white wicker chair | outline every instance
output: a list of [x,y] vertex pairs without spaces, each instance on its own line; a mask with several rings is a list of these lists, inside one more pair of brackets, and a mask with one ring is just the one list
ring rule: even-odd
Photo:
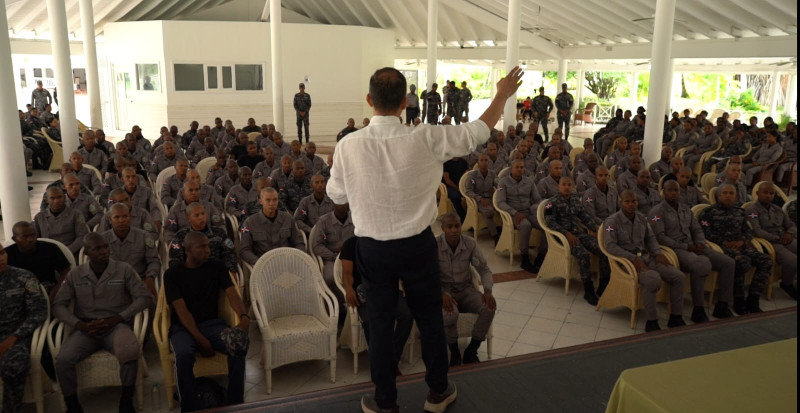
[[[119,374],[119,362],[113,354],[105,350],[99,350],[76,365],[78,381],[78,390],[90,388],[121,385]],[[47,337],[48,343],[53,359],[56,360],[62,345],[73,331],[57,319],[53,319],[50,324]],[[149,320],[149,310],[145,309],[133,318],[132,328],[141,349],[147,329]],[[143,408],[143,390],[142,386],[144,370],[140,367],[137,372],[136,386],[136,403],[138,408]],[[140,353],[139,364],[143,366],[143,353]]]
[[[43,393],[52,391],[52,384],[50,380],[47,376],[42,374],[41,359],[43,348],[47,341],[47,327],[51,324],[50,313],[50,304],[47,292],[40,284],[40,291],[44,296],[47,301],[47,317],[43,324],[34,330],[30,347],[30,369],[26,381],[22,403],[35,403],[36,413],[44,413],[43,398]],[[3,382],[0,378],[0,402],[2,402],[3,394]]]
[[[306,242],[307,248],[309,254],[312,258],[319,266],[320,272],[324,272],[324,263],[322,258],[314,253],[312,243],[316,235],[319,230],[319,228],[315,225],[310,232]],[[304,231],[298,231],[304,234]]]
[[209,169],[215,165],[217,161],[215,157],[211,156],[202,159],[198,162],[194,169],[198,172],[203,183],[205,183]]
[[161,189],[165,181],[171,176],[176,174],[175,166],[170,166],[159,172],[153,186],[153,191],[157,199],[160,203],[162,202],[160,196]]
[[262,353],[266,379],[266,392],[270,395],[272,388],[272,369],[286,364],[308,360],[326,360],[330,361],[331,382],[335,382],[336,362],[336,346],[338,311],[338,302],[334,295],[326,286],[317,264],[306,254],[294,248],[277,248],[266,253],[257,261],[250,278],[250,289],[253,309],[263,338]]

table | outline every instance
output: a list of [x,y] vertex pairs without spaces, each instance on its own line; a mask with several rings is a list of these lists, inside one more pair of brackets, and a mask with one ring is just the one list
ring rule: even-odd
[[625,370],[620,374],[609,400],[606,413],[645,412],[797,412],[797,338],[782,341]]

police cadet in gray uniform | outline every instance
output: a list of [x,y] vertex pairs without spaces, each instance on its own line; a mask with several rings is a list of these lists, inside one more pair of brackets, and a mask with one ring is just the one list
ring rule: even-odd
[[301,161],[294,161],[292,167],[292,177],[286,181],[286,185],[283,191],[279,192],[280,206],[291,214],[293,214],[302,199],[312,194],[311,181],[311,175],[306,173],[305,164]]
[[233,242],[228,236],[226,231],[218,227],[208,225],[207,214],[204,205],[198,202],[194,202],[187,207],[186,211],[190,226],[180,229],[175,235],[169,245],[169,268],[185,262],[186,256],[186,250],[184,245],[184,241],[188,233],[193,231],[202,233],[208,238],[211,254],[211,258],[223,262],[229,272],[237,272],[238,261],[236,256]]
[[652,207],[663,201],[657,190],[650,187],[651,180],[649,170],[643,169],[638,172],[636,185],[633,190],[637,197],[639,212],[647,215]]
[[581,197],[586,212],[591,216],[597,224],[602,224],[604,220],[619,210],[618,194],[615,189],[608,186],[609,173],[607,168],[603,166],[598,166],[595,170],[595,185],[587,189]]
[[262,189],[270,186],[269,179],[263,177],[255,180],[255,187],[259,197],[252,201],[245,204],[242,208],[242,215],[239,219],[239,229],[243,226],[245,219],[257,212],[261,211],[260,198],[260,194]]
[[[492,203],[492,198],[494,191],[495,182],[497,175],[495,171],[489,169],[489,157],[485,154],[481,154],[478,159],[477,165],[478,169],[468,173],[466,180],[465,191],[467,196],[473,199],[476,203],[479,213],[484,217],[487,228],[496,245],[499,240],[499,234],[498,227],[495,223],[493,218],[495,212]],[[475,229],[476,234],[478,229]]]
[[596,180],[595,175],[598,168],[601,164],[599,157],[595,154],[590,154],[582,164],[585,168],[582,172],[576,173],[576,193],[581,196],[589,189],[596,185]]
[[68,174],[61,178],[66,188],[66,193],[65,202],[68,208],[78,211],[83,217],[87,225],[90,229],[99,223],[103,215],[103,210],[100,205],[94,197],[88,194],[81,192],[81,183],[77,177],[73,174]]
[[303,139],[302,134],[304,128],[307,143],[310,140],[309,133],[309,112],[312,104],[310,96],[305,91],[305,87],[304,83],[299,83],[299,92],[294,97],[293,103],[296,114],[297,122],[298,140],[302,143]]
[[272,148],[277,159],[285,155],[289,155],[291,153],[291,149],[290,144],[285,143],[282,134],[277,131],[273,133],[273,139],[271,142],[267,142],[267,145]]
[[189,161],[185,158],[181,157],[174,163],[175,173],[165,180],[164,181],[160,190],[160,201],[169,209],[175,202],[182,188],[188,177],[187,173],[189,168]]
[[693,215],[689,206],[679,202],[679,184],[674,181],[669,181],[663,185],[665,200],[651,209],[649,213],[650,225],[660,244],[673,249],[679,261],[681,270],[690,274],[692,299],[694,307],[691,318],[695,324],[708,321],[705,309],[704,298],[705,279],[713,270],[718,272],[719,297],[713,312],[715,318],[727,318],[732,316],[728,305],[733,301],[733,276],[735,268],[735,260],[708,247],[703,230]]
[[60,242],[68,247],[75,257],[83,244],[83,236],[87,234],[89,230],[81,213],[73,209],[66,206],[65,200],[65,196],[62,190],[56,187],[51,187],[47,192],[48,203],[49,207],[35,216],[33,224],[36,230],[37,236],[44,238],[50,238]]
[[[579,197],[572,193],[574,184],[572,179],[568,177],[562,177],[559,182],[558,194],[546,201],[545,208],[545,220],[549,228],[566,236],[571,248],[570,252],[577,260],[585,292],[584,298],[590,305],[597,305],[598,296],[602,294],[608,284],[610,277],[610,266],[607,258],[600,249],[596,237],[579,228],[579,224],[583,224],[591,231],[597,233],[598,225],[590,214],[586,212]],[[590,252],[599,258],[598,287],[596,293],[591,276]]]
[[647,321],[645,327],[646,332],[661,330],[657,320],[656,301],[656,295],[661,286],[662,280],[669,284],[671,312],[668,322],[669,327],[685,326],[682,316],[684,281],[685,275],[678,269],[673,267],[661,251],[657,240],[651,228],[645,215],[637,211],[638,203],[636,196],[631,190],[625,190],[621,195],[621,210],[606,219],[603,225],[605,249],[611,254],[630,260],[638,273],[638,281],[642,289],[642,294]]
[[159,222],[163,219],[160,207],[158,206],[158,202],[152,190],[143,184],[139,184],[139,178],[134,169],[130,167],[126,167],[122,172],[122,179],[124,183],[123,188],[129,195],[132,204],[140,207],[148,211],[152,219],[157,222],[157,226],[161,226]]
[[[719,245],[725,254],[731,257],[736,261],[733,292],[734,298],[733,310],[740,315],[757,312],[761,312],[759,300],[772,270],[773,260],[767,255],[759,252],[749,245],[752,240],[752,231],[746,213],[736,202],[736,190],[731,184],[723,184],[717,192],[717,203],[703,210],[699,217],[699,221],[705,233],[707,239]],[[744,295],[745,275],[754,265],[756,269],[749,288],[749,293],[746,301]]]
[[[148,233],[153,239],[157,239],[160,234],[148,212],[143,209],[132,204],[129,195],[123,189],[119,188],[111,192],[108,201],[110,207],[117,203],[123,203],[128,206],[130,215],[130,225],[135,228],[141,229]],[[110,214],[106,213],[101,219],[99,225],[98,232],[103,232],[111,228],[111,223]]]
[[238,219],[242,218],[244,206],[253,201],[258,200],[259,193],[252,180],[253,175],[250,167],[243,167],[239,169],[239,183],[233,186],[227,195],[226,204],[226,212],[233,215]]
[[668,146],[664,146],[661,153],[661,157],[658,161],[651,165],[649,169],[651,173],[651,176],[654,182],[658,182],[664,176],[669,175],[672,171],[670,162],[672,158],[673,153],[672,148]]
[[239,182],[239,174],[238,176],[239,167],[236,161],[232,159],[229,159],[226,164],[225,169],[225,173],[220,176],[214,183],[215,189],[219,196],[224,199],[230,191],[231,188]]
[[519,229],[519,249],[522,261],[521,266],[523,270],[537,274],[546,253],[546,242],[542,242],[534,264],[529,260],[530,234],[534,227],[539,227],[536,215],[536,208],[541,201],[541,197],[532,179],[524,176],[524,162],[520,160],[514,160],[511,166],[510,173],[500,180],[497,191],[497,203],[500,208],[513,216],[515,228]]
[[95,132],[92,130],[86,130],[83,134],[83,146],[77,150],[82,155],[84,162],[98,169],[103,176],[106,171],[108,163],[108,155],[103,150],[96,146],[96,141]]
[[258,163],[255,167],[253,171],[254,178],[269,177],[273,171],[280,168],[280,163],[275,161],[275,157],[274,152],[271,147],[264,147],[262,151],[265,160]]
[[[493,283],[492,272],[489,268],[486,260],[476,242],[473,238],[462,236],[461,223],[457,214],[451,212],[441,218],[443,233],[436,237],[442,292],[442,313],[446,337],[450,352],[450,366],[480,362],[476,351],[485,339],[494,317],[496,309],[496,301],[492,293]],[[458,343],[458,331],[457,324],[460,313],[478,314],[472,330],[470,343],[465,349],[462,357]],[[474,286],[470,267],[474,267],[480,276],[484,293],[480,293]]]
[[761,171],[765,166],[776,161],[780,158],[784,151],[783,147],[777,142],[777,132],[773,130],[767,130],[766,135],[766,142],[759,147],[752,157],[752,162],[743,165],[742,169],[745,173],[745,185],[749,186],[753,184],[753,179],[757,173]]
[[260,256],[274,248],[283,247],[293,247],[303,251],[307,250],[303,239],[292,218],[287,212],[278,210],[278,192],[273,188],[267,187],[262,190],[260,196],[262,211],[253,215],[246,219],[241,229],[239,253],[242,260],[254,266]]
[[567,91],[567,83],[561,84],[562,92],[557,95],[555,100],[555,104],[557,111],[557,117],[558,127],[564,129],[565,135],[565,139],[569,139],[570,126],[570,122],[574,100],[573,96]]
[[316,156],[316,144],[313,142],[307,142],[306,146],[304,150],[304,155],[299,158],[306,164],[306,170],[307,174],[315,174],[320,172],[325,166],[324,160],[320,157]]
[[625,190],[632,190],[637,186],[638,174],[641,169],[641,165],[642,161],[640,157],[635,156],[630,158],[628,167],[626,171],[617,174],[616,186],[618,193],[620,193]]
[[333,211],[333,204],[326,192],[326,182],[322,175],[316,174],[311,179],[311,186],[314,193],[302,199],[296,209],[293,217],[298,228],[306,233],[306,235],[310,235],[311,230],[321,216]]
[[755,236],[763,238],[772,244],[775,251],[776,259],[781,268],[782,274],[780,286],[793,299],[797,300],[797,292],[793,284],[797,271],[797,227],[782,209],[773,203],[775,192],[774,185],[770,182],[763,182],[757,192],[758,200],[746,210],[749,219]]
[[79,179],[82,185],[93,193],[100,191],[102,185],[95,172],[87,168],[83,168],[83,156],[77,151],[72,153],[69,160],[75,174]]
[[549,174],[538,182],[537,189],[542,198],[550,198],[556,196],[559,192],[559,183],[562,176],[562,169],[563,167],[561,161],[553,160],[548,165]]
[[3,413],[19,413],[24,392],[24,388],[31,364],[30,359],[31,335],[47,318],[47,299],[41,291],[39,283],[35,275],[29,271],[8,265],[8,256],[3,246],[0,244],[0,377],[3,389],[2,397],[3,401],[2,409]]
[[109,210],[112,225],[112,229],[106,231],[101,234],[109,245],[111,258],[129,264],[143,280],[150,293],[157,297],[155,279],[161,275],[161,266],[160,257],[152,235],[141,229],[130,227],[130,214],[128,206],[123,203],[116,203]]
[[[62,345],[55,361],[56,372],[68,413],[83,412],[77,396],[77,364],[100,349],[104,349],[112,353],[120,363],[120,379],[122,387],[119,409],[120,413],[134,413],[133,398],[137,375],[140,345],[129,324],[136,314],[151,306],[154,298],[131,266],[123,262],[110,259],[109,245],[98,233],[91,233],[85,236],[84,248],[89,261],[71,270],[59,290],[53,303],[53,314],[73,331]],[[74,303],[74,314],[70,309],[70,303]]]
[[[222,210],[223,204],[223,200],[217,193],[213,185],[210,185],[203,183],[198,171],[194,169],[187,170],[187,181],[196,182],[200,187],[200,200],[209,202],[219,210]],[[183,193],[180,189],[177,193],[176,203],[177,202],[183,201]]]
[[155,182],[160,172],[175,164],[180,159],[176,152],[175,144],[171,142],[166,142],[163,146],[163,152],[156,156],[154,158],[151,162],[148,175],[151,181]]
[[720,191],[722,185],[730,185],[733,187],[736,194],[736,201],[739,206],[749,201],[749,197],[746,186],[741,178],[742,172],[742,165],[730,162],[723,173],[725,174],[725,178],[721,180],[718,177],[715,181],[718,188],[717,193],[715,196],[718,200]]
[[315,225],[316,230],[313,238],[309,239],[310,247],[311,251],[322,259],[324,264],[323,271],[323,276],[326,283],[331,290],[335,294],[342,306],[341,308],[344,312],[344,297],[336,286],[334,278],[334,264],[337,257],[342,248],[343,242],[354,236],[354,226],[349,211],[349,204],[339,205],[333,204],[333,211],[321,216]]
[[270,181],[273,188],[280,192],[283,191],[286,186],[286,182],[290,179],[293,170],[292,167],[293,161],[289,155],[283,155],[280,160],[280,167],[272,171],[272,172],[269,176]]
[[[545,134],[545,143],[549,140],[548,126],[547,126],[550,114],[554,106],[552,100],[544,94],[544,87],[539,87],[539,95],[534,98],[532,102],[532,105],[534,120],[540,124]],[[538,129],[534,132],[538,132]]]
[[196,202],[201,202],[210,216],[210,222],[212,226],[218,227],[224,230],[225,224],[221,214],[214,205],[207,201],[201,201],[199,196],[200,192],[200,185],[196,182],[185,182],[183,189],[183,198],[182,202],[176,202],[169,211],[167,219],[164,225],[164,238],[165,242],[172,241],[177,231],[190,226],[187,215],[186,209],[189,204]]
[[690,185],[692,170],[687,167],[682,167],[677,176],[677,182],[679,186],[679,202],[686,205],[690,208],[701,203],[708,203],[708,201],[703,193],[696,186]]

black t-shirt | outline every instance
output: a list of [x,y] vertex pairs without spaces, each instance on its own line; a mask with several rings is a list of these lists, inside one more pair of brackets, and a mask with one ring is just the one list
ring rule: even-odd
[[265,157],[261,155],[249,156],[249,154],[245,154],[237,158],[237,164],[241,167],[248,166],[251,170],[255,170],[256,165],[261,162],[265,160]]
[[[226,267],[221,261],[210,260],[197,268],[187,268],[184,263],[169,268],[166,272],[164,278],[164,285],[167,302],[171,304],[175,300],[183,298],[187,308],[197,323],[212,319],[219,318],[218,307],[219,293],[233,285]],[[172,311],[172,324],[181,324],[177,313]]]
[[463,175],[469,168],[467,161],[462,158],[456,158],[448,161],[444,163],[443,168],[443,172],[449,173],[450,180],[458,186],[460,180]]
[[13,244],[4,249],[8,255],[8,265],[28,270],[35,274],[38,280],[45,285],[47,289],[52,288],[59,280],[61,271],[70,267],[70,263],[57,245],[48,242],[42,241],[36,241],[36,251],[32,254],[22,254],[17,244]]
[[339,260],[345,260],[350,261],[354,263],[353,268],[353,289],[356,289],[361,282],[361,278],[358,272],[357,266],[355,265],[356,245],[357,241],[357,237],[353,236],[345,241],[342,246],[339,255]]
[[238,159],[242,156],[246,156],[247,154],[247,149],[245,145],[237,145],[239,144],[232,146],[230,154],[235,158],[233,159]]

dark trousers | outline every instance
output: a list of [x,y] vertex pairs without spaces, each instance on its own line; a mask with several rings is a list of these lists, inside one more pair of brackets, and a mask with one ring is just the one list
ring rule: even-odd
[[296,123],[297,127],[298,139],[301,144],[303,143],[303,138],[302,133],[304,129],[305,132],[306,143],[310,142],[309,133],[309,117],[307,112],[305,116],[302,116],[297,112]]
[[462,200],[463,196],[461,195],[460,191],[456,189],[449,186],[446,186],[448,197],[453,204],[455,210],[459,216],[462,222],[464,221],[466,215],[466,211],[462,204]]
[[[181,410],[185,412],[199,409],[195,388],[195,379],[193,369],[196,358],[197,346],[194,338],[182,325],[174,324],[170,327],[169,338],[175,357],[177,376],[177,382],[181,405]],[[245,369],[245,357],[236,357],[228,355],[228,375],[227,404],[243,404]],[[201,334],[209,340],[214,350],[227,355],[226,347],[219,334],[229,326],[221,319],[212,319],[198,323],[197,327]]]
[[420,108],[418,107],[410,108],[412,107],[407,107],[406,110],[406,123],[409,124],[413,124],[413,120],[418,117],[419,117],[420,113]]
[[560,111],[558,111],[557,116],[558,127],[561,128],[564,134],[564,140],[568,139],[570,130],[570,121],[571,115],[568,111],[567,115],[562,115]]
[[356,250],[356,265],[364,280],[366,288],[366,300],[369,304],[370,342],[369,351],[372,381],[375,385],[375,399],[381,408],[394,407],[397,399],[396,378],[396,365],[394,353],[394,337],[395,315],[399,293],[398,282],[403,281],[408,305],[420,331],[422,356],[427,369],[425,379],[432,392],[441,393],[447,389],[448,356],[443,324],[441,283],[436,241],[430,227],[417,235],[399,240],[379,241],[366,237],[359,239]]
[[[394,344],[394,356],[398,364],[413,326],[413,317],[406,301],[405,297],[399,297],[395,313]],[[358,313],[362,321],[362,325],[368,345],[370,341],[369,316],[369,307],[366,303],[362,303],[358,308]]]

